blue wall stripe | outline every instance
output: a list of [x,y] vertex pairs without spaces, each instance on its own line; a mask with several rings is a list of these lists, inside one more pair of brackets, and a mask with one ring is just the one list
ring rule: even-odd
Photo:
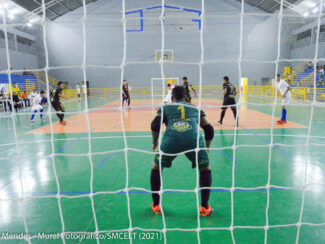
[[126,15],[129,14],[140,13],[140,29],[136,30],[126,30],[126,32],[142,32],[144,28],[143,29],[144,24],[143,19],[143,11],[141,8],[140,10],[130,11],[125,13]]
[[160,6],[150,7],[151,8],[146,8],[146,10],[151,10],[155,9],[162,8],[161,4]]
[[126,15],[135,13],[143,11],[141,10],[135,10],[133,11],[125,12]]
[[201,29],[201,20],[199,19],[192,19],[193,22],[198,22],[199,27],[198,27],[200,31]]
[[201,11],[193,9],[183,8],[184,11],[190,12],[194,12],[198,13],[199,16],[201,16]]
[[165,5],[165,8],[175,9],[180,10],[180,9],[181,8],[172,6],[166,5]]

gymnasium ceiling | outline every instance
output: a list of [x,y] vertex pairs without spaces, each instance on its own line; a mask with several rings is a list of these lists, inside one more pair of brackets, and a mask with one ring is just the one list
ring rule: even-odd
[[[283,0],[283,4],[284,8],[285,9],[289,8],[290,9],[301,14],[306,13],[307,11],[308,15],[314,8],[318,7],[320,0]],[[246,3],[250,5],[261,9],[266,12],[270,13],[274,13],[280,9],[281,1],[282,0],[244,0],[245,2]],[[240,2],[242,1],[240,0],[235,0]]]
[[[46,8],[46,15],[47,19],[52,20],[53,20],[65,14],[78,8],[83,6],[83,0],[45,0]],[[11,0],[14,2],[29,11],[38,14],[42,15],[42,0]],[[95,2],[98,0],[85,0],[86,4],[93,3],[91,2]]]
[[[46,17],[51,21],[67,13],[83,6],[83,0],[44,0],[46,4]],[[283,0],[284,5],[284,9],[288,8],[303,15],[307,12],[310,12],[314,9],[319,5],[319,0]],[[260,9],[268,13],[273,13],[280,9],[281,0],[244,0],[248,4],[255,7]],[[37,15],[42,15],[42,0],[13,0],[11,1],[31,12]],[[96,0],[85,0],[86,4],[98,1]],[[242,0],[235,0],[241,2]]]

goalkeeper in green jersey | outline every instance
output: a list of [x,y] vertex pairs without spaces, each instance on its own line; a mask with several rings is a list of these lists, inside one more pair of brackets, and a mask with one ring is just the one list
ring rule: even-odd
[[[210,169],[208,153],[206,149],[200,149],[198,152],[198,160],[196,160],[196,152],[194,151],[197,146],[198,128],[198,124],[204,130],[205,136],[205,146],[202,136],[199,134],[199,148],[209,148],[214,135],[214,130],[203,111],[200,111],[200,120],[199,117],[199,110],[193,105],[185,102],[186,96],[186,92],[185,88],[181,86],[178,86],[173,89],[172,94],[173,102],[158,109],[156,116],[152,122],[151,127],[153,139],[153,149],[157,151],[159,133],[161,128],[161,116],[163,116],[163,122],[166,126],[166,130],[162,139],[161,146],[161,152],[169,154],[176,154],[190,150],[194,150],[185,154],[192,163],[192,168],[199,167],[200,175],[200,188],[209,188],[211,185],[211,169]],[[172,156],[163,154],[160,161],[160,155],[157,153],[154,158],[151,173],[151,191],[159,191],[161,186],[159,167],[166,168],[171,167],[173,161],[176,157],[176,155]],[[201,189],[201,199],[200,216],[206,216],[212,214],[212,209],[208,202],[210,193],[210,189]],[[160,197],[158,193],[152,193],[153,202],[152,207],[153,212],[160,215],[161,209],[159,202]]]

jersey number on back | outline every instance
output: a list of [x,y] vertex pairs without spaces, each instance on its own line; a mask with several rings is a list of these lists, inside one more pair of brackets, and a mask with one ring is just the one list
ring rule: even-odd
[[185,119],[185,110],[184,106],[180,106],[179,105],[178,110],[181,110],[181,118],[182,120]]

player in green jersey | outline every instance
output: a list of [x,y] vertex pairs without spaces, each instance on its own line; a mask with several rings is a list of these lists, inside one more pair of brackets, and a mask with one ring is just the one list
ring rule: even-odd
[[[200,122],[200,127],[205,131],[205,146],[202,136],[199,134],[199,148],[209,148],[214,135],[214,130],[203,111],[200,111],[200,119],[199,116],[199,110],[193,105],[185,102],[186,96],[186,92],[183,86],[178,86],[173,89],[172,94],[173,102],[158,109],[156,116],[152,122],[151,127],[153,139],[153,149],[157,152],[159,134],[161,127],[161,115],[166,126],[166,130],[162,139],[161,146],[161,152],[169,154],[176,154],[184,152],[184,151],[193,150],[197,147],[198,125]],[[202,149],[198,151],[198,161],[196,161],[196,152],[194,151],[184,153],[192,163],[192,167],[194,168],[198,165],[200,173],[200,188],[206,188],[211,186],[211,171],[209,163],[208,150]],[[153,162],[151,174],[151,191],[159,191],[161,186],[159,168],[161,163],[161,169],[171,167],[173,161],[176,157],[176,155],[172,156],[163,154],[160,161],[160,154],[156,154]],[[212,214],[212,209],[208,202],[210,193],[210,189],[201,189],[201,200],[200,215],[205,216]],[[159,203],[160,198],[158,193],[152,193],[153,202],[152,205],[152,209],[156,214],[160,214],[161,210]]]

